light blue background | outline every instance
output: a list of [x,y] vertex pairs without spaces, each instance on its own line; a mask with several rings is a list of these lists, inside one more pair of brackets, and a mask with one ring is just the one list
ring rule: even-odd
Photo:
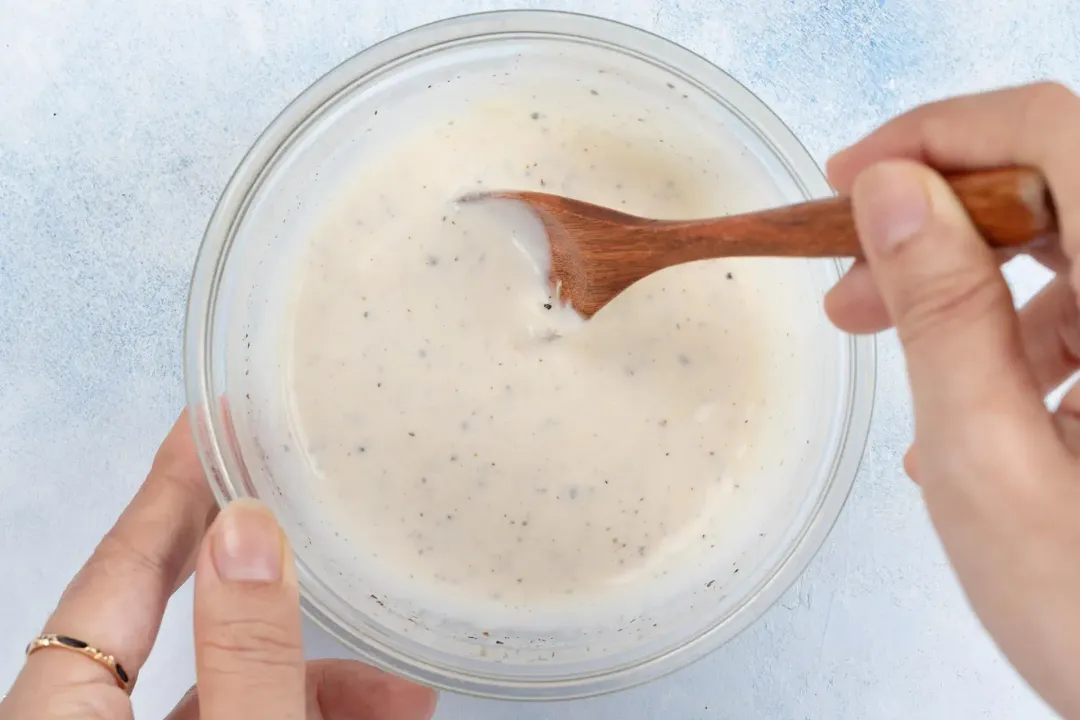
[[[1080,85],[1080,0],[1025,2],[854,0],[590,0],[502,4],[477,0],[0,0],[0,578],[0,686],[15,677],[25,641],[36,633],[65,584],[138,486],[158,443],[181,405],[180,336],[188,275],[205,222],[229,175],[252,140],[287,102],[326,70],[373,42],[418,24],[462,12],[518,6],[572,9],[604,15],[660,33],[704,55],[740,79],[776,110],[819,160],[916,102],[1045,76]],[[757,625],[710,658],[665,680],[614,696],[569,704],[524,707],[446,696],[437,718],[731,718],[1040,718],[1049,713],[1004,662],[969,612],[921,506],[917,490],[903,476],[899,463],[909,435],[910,406],[894,338],[883,339],[876,417],[863,470],[839,525],[807,573]],[[154,656],[143,672],[135,700],[139,718],[162,717],[193,680],[189,587],[172,604]],[[1024,296],[1044,278],[1029,266],[1014,269],[1012,278]],[[328,640],[312,631],[313,653],[334,652]]]

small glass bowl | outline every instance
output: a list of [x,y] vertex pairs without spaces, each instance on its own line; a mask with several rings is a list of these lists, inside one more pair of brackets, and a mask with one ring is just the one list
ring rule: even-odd
[[[186,320],[184,362],[187,397],[199,452],[219,503],[246,496],[259,497],[275,511],[294,547],[304,610],[315,623],[367,660],[391,672],[451,691],[518,700],[564,699],[610,692],[653,679],[690,663],[725,643],[755,621],[796,579],[825,540],[852,486],[867,436],[874,392],[875,354],[873,339],[832,335],[822,345],[821,382],[830,401],[821,411],[810,461],[798,469],[800,486],[750,565],[719,594],[697,603],[692,596],[666,608],[653,608],[607,638],[587,637],[581,628],[565,628],[546,637],[495,638],[473,626],[433,626],[384,605],[377,592],[344,594],[336,579],[343,569],[320,555],[298,506],[303,500],[294,479],[304,474],[282,387],[288,384],[287,369],[278,358],[290,331],[283,319],[289,272],[320,209],[333,200],[335,183],[362,159],[353,146],[358,122],[388,97],[411,93],[433,79],[494,66],[510,57],[551,53],[583,63],[613,64],[654,81],[678,83],[757,159],[788,203],[830,194],[829,186],[812,158],[782,122],[752,93],[704,59],[655,35],[607,20],[558,12],[510,11],[458,17],[409,31],[365,50],[325,75],[290,104],[258,139],[229,182],[209,222],[194,269]],[[844,270],[840,261],[807,261],[814,285],[823,292]]]

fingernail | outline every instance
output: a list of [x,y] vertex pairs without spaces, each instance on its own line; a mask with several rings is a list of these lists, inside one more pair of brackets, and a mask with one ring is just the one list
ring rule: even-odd
[[920,181],[917,169],[912,163],[900,161],[878,163],[860,174],[856,180],[852,192],[853,208],[862,241],[885,253],[894,251],[907,240],[919,233],[926,224],[930,213],[930,208],[925,189]]
[[281,580],[284,550],[281,531],[271,512],[256,500],[243,499],[232,502],[224,508],[216,521],[211,541],[213,562],[220,578],[229,581],[273,583]]

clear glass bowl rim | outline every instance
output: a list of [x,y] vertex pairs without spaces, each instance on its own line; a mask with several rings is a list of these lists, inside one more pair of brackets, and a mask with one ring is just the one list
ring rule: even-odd
[[[229,249],[251,201],[276,158],[304,132],[305,125],[339,95],[390,65],[441,46],[516,36],[544,37],[593,42],[653,62],[711,91],[769,142],[796,182],[811,196],[830,192],[827,181],[805,147],[773,112],[747,88],[698,54],[647,31],[607,19],[562,11],[507,10],[450,17],[397,34],[350,57],[307,88],[271,122],[242,160],[226,186],[207,225],[192,274],[185,324],[183,358],[186,396],[198,454],[218,504],[249,495],[238,475],[236,459],[228,439],[222,401],[213,395],[211,357],[215,304]],[[429,664],[349,632],[304,585],[306,570],[298,560],[302,608],[309,619],[362,658],[388,671],[440,689],[486,697],[517,700],[561,700],[592,696],[625,689],[671,673],[714,651],[758,620],[800,576],[826,539],[848,497],[862,458],[872,416],[876,374],[876,345],[872,337],[848,337],[852,365],[841,447],[833,462],[833,472],[807,527],[772,575],[731,614],[676,649],[632,665],[576,677],[514,682]],[[755,113],[752,120],[743,113],[749,108]]]

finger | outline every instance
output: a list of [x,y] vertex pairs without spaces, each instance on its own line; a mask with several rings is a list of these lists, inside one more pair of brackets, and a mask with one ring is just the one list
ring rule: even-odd
[[1055,389],[1080,368],[1080,312],[1075,295],[1066,277],[1057,277],[1020,310],[1020,324],[1023,347],[1040,393],[1044,395]]
[[[1066,279],[1059,276],[1040,292],[1019,311],[1021,341],[1036,383],[1043,395],[1058,387],[1080,369],[1080,313],[1075,295]],[[1066,446],[1075,454],[1080,454],[1080,389],[1065,396],[1054,419],[1059,435]],[[910,448],[904,457],[904,468],[909,477],[918,483],[917,454]]]
[[870,334],[879,332],[891,326],[889,315],[878,291],[869,267],[864,260],[858,260],[825,296],[824,304],[826,315],[837,328],[846,332],[856,334]]
[[197,688],[194,686],[187,691],[174,708],[164,720],[200,720],[199,706]]
[[429,720],[434,714],[437,696],[433,690],[394,676],[358,662],[328,660],[309,663],[307,676],[309,696],[325,720]]
[[[1080,313],[1075,295],[1066,279],[1059,277],[1054,280],[1022,308],[1019,313],[1020,332],[1025,355],[1041,394],[1045,395],[1058,387],[1080,369]],[[1061,403],[1054,419],[1059,435],[1067,447],[1075,454],[1080,454],[1080,391],[1068,393]],[[904,456],[905,472],[918,483],[917,455],[910,449]]]
[[[359,662],[342,660],[322,660],[306,663],[306,720],[430,720],[435,711],[437,696],[433,690],[394,676]],[[198,690],[193,686],[165,720],[199,720]]]
[[194,603],[196,664],[201,720],[231,720],[242,717],[255,717],[264,720],[303,720],[305,708],[305,682],[298,586],[292,553],[276,521],[268,510],[255,500],[239,500],[227,505],[211,528],[197,559]]
[[[883,159],[913,159],[945,172],[1015,164],[1030,164],[1042,169],[1050,181],[1055,197],[1077,197],[1078,181],[1071,162],[1080,144],[1075,132],[1080,99],[1065,86],[1055,83],[1038,83],[1019,87],[947,99],[918,107],[888,122],[854,145],[834,155],[826,165],[830,183],[842,193],[849,194],[855,179],[862,170]],[[1065,186],[1057,189],[1055,180],[1066,182]]]
[[[114,656],[133,680],[152,648],[168,598],[189,577],[196,549],[217,508],[201,468],[185,413],[178,419],[157,454],[147,480],[64,593],[43,631],[75,637]],[[78,653],[48,649],[30,656],[11,693],[15,694],[23,684],[36,688],[41,693],[54,693],[61,686],[81,686],[97,683],[117,690],[115,680],[106,668]]]
[[926,451],[981,462],[991,461],[1004,445],[1015,447],[1013,433],[1044,431],[1044,436],[1053,437],[1052,425],[1023,351],[1018,321],[1009,291],[994,255],[976,231],[953,192],[938,174],[911,161],[891,161],[872,166],[858,177],[852,191],[856,225],[872,273],[904,348],[915,404],[917,457]]
[[890,158],[905,158],[919,161],[942,171],[953,171],[1005,165],[1022,164],[1035,166],[1043,172],[1057,205],[1061,245],[1068,257],[1075,258],[1080,252],[1080,168],[1074,159],[1080,156],[1080,99],[1065,86],[1054,83],[1040,83],[1021,87],[945,100],[917,108],[889,122],[859,142],[830,159],[827,167],[831,183],[842,193],[847,195],[860,171],[879,161]]
[[[863,260],[858,260],[825,296],[825,310],[829,319],[838,328],[851,334],[872,334],[888,329],[892,324],[885,306],[869,268]],[[1059,273],[1067,264],[1059,248],[1054,247],[1031,252],[1032,257],[1051,270]],[[998,250],[997,255],[999,263],[1004,263],[1016,256],[1015,252]]]

